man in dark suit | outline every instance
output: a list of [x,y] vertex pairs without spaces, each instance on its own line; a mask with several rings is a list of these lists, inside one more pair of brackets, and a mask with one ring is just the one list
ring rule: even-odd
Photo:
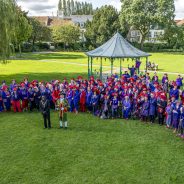
[[43,116],[44,122],[44,126],[45,128],[49,128],[50,129],[51,128],[50,115],[50,104],[46,97],[47,96],[42,96],[40,103],[40,110]]

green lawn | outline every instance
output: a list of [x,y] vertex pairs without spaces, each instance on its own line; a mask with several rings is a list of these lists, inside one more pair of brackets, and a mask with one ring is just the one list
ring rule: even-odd
[[[170,131],[163,127],[156,125],[152,125],[144,124],[138,121],[110,120],[102,120],[87,114],[69,114],[69,128],[67,131],[58,129],[58,114],[52,111],[52,121],[53,129],[44,131],[42,119],[40,113],[0,113],[0,184],[45,184],[49,183],[68,184],[133,184],[150,184],[183,183],[184,173],[184,154],[183,140],[179,139]],[[59,79],[75,77],[79,75],[87,77],[87,59],[85,55],[81,53],[55,53],[51,54],[24,54],[22,60],[13,60],[9,63],[5,65],[0,65],[0,81],[5,79],[8,83],[14,78],[20,81],[26,76],[31,80],[35,79],[48,81],[54,79]],[[179,54],[175,55],[167,54],[153,54],[150,60],[157,62],[161,71],[179,72],[183,73],[184,55]],[[110,70],[108,61],[104,62],[105,70]],[[132,63],[132,61],[125,61],[124,66]],[[97,65],[99,61],[93,61]],[[100,67],[95,66],[96,69]]]
[[147,125],[137,121],[132,121],[126,122],[123,120],[101,120],[92,116],[87,114],[69,115],[69,130],[62,130],[58,129],[58,116],[54,111],[52,114],[52,123],[53,129],[44,131],[41,114],[36,113],[25,113],[18,114],[8,113],[1,114],[0,123],[0,146],[1,150],[0,155],[0,178],[1,184],[18,183],[33,184],[31,183],[42,184],[52,183],[65,184],[107,184],[118,183],[116,184],[131,183],[142,184],[183,183],[184,158],[183,156],[184,150],[183,141],[173,135],[171,131],[157,125]]
[[[77,53],[65,52],[63,53],[45,53],[33,54],[29,53],[27,54],[23,54],[22,58],[18,60],[12,60],[7,64],[0,65],[0,80],[6,79],[7,82],[10,82],[14,77],[19,81],[21,81],[23,77],[28,76],[30,80],[37,79],[43,80],[62,79],[65,77],[69,78],[74,77],[81,75],[87,78],[87,58],[84,53]],[[175,72],[184,73],[183,68],[184,70],[184,55],[180,54],[158,53],[152,53],[152,56],[150,57],[150,61],[154,61],[155,63],[159,64],[159,71],[164,72]],[[103,71],[110,71],[110,62],[107,60],[103,60],[103,66],[104,64]],[[127,68],[128,64],[131,65],[135,63],[131,60],[125,60],[122,67]],[[94,65],[93,69],[99,70],[99,60],[94,60]],[[119,60],[115,60],[114,64],[115,67],[119,67]],[[177,75],[170,75],[170,79],[175,79]],[[145,66],[145,60],[143,58],[142,70]],[[160,77],[164,74],[159,74]]]

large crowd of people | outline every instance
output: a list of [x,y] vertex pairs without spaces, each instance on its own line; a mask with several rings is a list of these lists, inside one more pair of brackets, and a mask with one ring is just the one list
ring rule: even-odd
[[72,79],[68,81],[65,78],[63,81],[55,80],[48,82],[34,80],[30,82],[26,77],[20,84],[16,83],[16,80],[12,80],[12,83],[8,86],[4,80],[0,88],[0,112],[9,111],[13,110],[14,112],[31,111],[35,109],[40,110],[40,101],[46,99],[49,103],[49,107],[58,111],[58,102],[61,98],[65,100],[69,111],[77,113],[82,112],[89,112],[95,116],[105,119],[123,118],[127,121],[130,119],[139,119],[144,122],[156,123],[156,121],[161,125],[165,124],[167,128],[173,129],[173,132],[184,138],[184,90],[182,89],[183,83],[182,84],[183,79],[179,74],[175,81],[170,81],[167,74],[164,74],[162,78],[159,79],[156,72],[152,78],[147,72],[139,75],[132,69],[134,67],[130,68],[130,75],[127,71],[120,77],[117,75],[113,75],[104,82],[91,76],[89,80],[85,80],[80,76],[76,79]]

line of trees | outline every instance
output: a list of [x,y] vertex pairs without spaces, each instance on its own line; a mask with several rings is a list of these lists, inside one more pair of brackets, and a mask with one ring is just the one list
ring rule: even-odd
[[94,12],[92,3],[82,2],[71,0],[59,0],[58,9],[58,11],[63,11],[64,16],[77,15],[92,15],[93,13]]
[[178,49],[183,48],[184,50],[184,26],[178,27],[174,21],[175,15],[175,9],[174,0],[121,0],[122,4],[122,8],[119,13],[114,7],[110,6],[104,6],[95,11],[92,22],[88,21],[86,25],[86,31],[85,35],[87,40],[88,47],[94,48],[102,44],[114,35],[118,31],[125,37],[127,37],[130,29],[137,30],[141,33],[141,41],[140,48],[143,49],[145,40],[147,39],[152,25],[164,25],[165,33],[161,38],[160,36],[160,41],[166,42],[168,48],[174,48]]

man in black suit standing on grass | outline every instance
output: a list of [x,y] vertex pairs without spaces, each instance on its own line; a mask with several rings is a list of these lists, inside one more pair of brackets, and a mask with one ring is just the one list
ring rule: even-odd
[[50,115],[50,104],[46,97],[47,96],[42,96],[40,103],[40,110],[43,116],[44,122],[44,126],[45,130],[46,128],[50,129],[51,128]]

